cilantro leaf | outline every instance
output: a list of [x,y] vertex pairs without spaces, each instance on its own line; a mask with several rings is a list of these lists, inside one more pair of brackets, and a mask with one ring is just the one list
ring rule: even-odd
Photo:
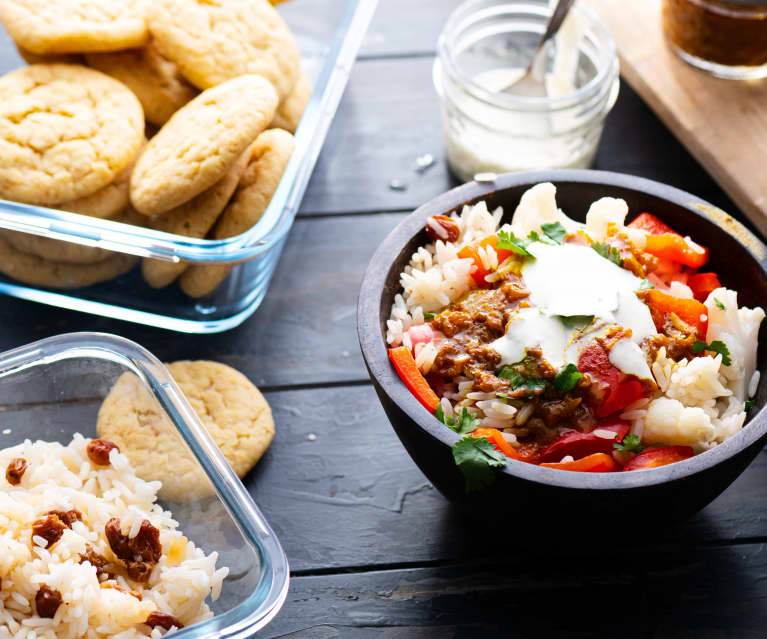
[[499,229],[498,234],[499,241],[496,245],[497,249],[509,250],[526,257],[533,257],[533,255],[526,250],[527,242],[524,240],[516,237],[513,231],[507,232]]
[[691,347],[692,353],[699,354],[705,351],[709,351],[722,355],[722,364],[729,367],[732,363],[729,350],[724,342],[717,340],[707,343],[698,339]]
[[555,223],[542,224],[541,229],[545,235],[558,244],[563,244],[567,233],[567,231],[563,225],[559,222],[553,222]]
[[562,392],[566,392],[572,390],[580,379],[584,376],[578,370],[574,364],[570,363],[556,374],[552,381],[554,388]]
[[527,243],[538,242],[550,245],[555,245],[557,244],[546,235],[540,235],[537,231],[533,230],[528,234]]
[[435,416],[443,423],[457,433],[463,435],[473,432],[479,425],[479,421],[474,414],[468,411],[466,407],[463,407],[456,423],[455,416],[448,417],[445,415],[441,404],[438,405],[435,411]]
[[623,452],[629,452],[640,453],[643,449],[641,442],[640,437],[635,434],[627,434],[621,443],[614,443],[615,450]]
[[576,329],[583,328],[589,325],[593,321],[594,317],[593,315],[575,315],[571,316],[558,316],[563,323],[567,328]]
[[654,289],[655,287],[649,279],[643,278],[640,283],[639,288],[639,290],[645,290]]
[[623,261],[617,248],[606,243],[595,243],[590,246],[594,250],[601,256],[621,267]]
[[748,411],[749,410],[753,407],[755,403],[754,400],[750,399],[746,401],[744,405],[744,410]]
[[433,320],[437,315],[436,313],[430,312],[425,312],[424,315],[424,319],[427,321]]
[[468,435],[454,444],[452,450],[454,461],[462,473],[465,479],[465,489],[467,493],[477,491],[492,484],[496,478],[491,468],[505,466],[506,457],[500,452],[485,438],[478,438]]
[[441,403],[439,403],[435,410],[435,417],[444,424],[451,427],[454,421],[452,417],[448,419],[445,415]]
[[498,374],[498,377],[506,379],[510,382],[510,386],[513,391],[521,388],[525,388],[531,392],[542,391],[546,384],[545,380],[533,377],[526,377],[523,375],[512,366],[503,366]]
[[720,299],[714,298],[715,305],[721,310],[726,310],[726,306],[719,300]]

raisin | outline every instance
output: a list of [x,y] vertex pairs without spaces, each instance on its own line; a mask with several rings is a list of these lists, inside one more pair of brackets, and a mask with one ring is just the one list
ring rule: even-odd
[[27,461],[23,458],[13,458],[6,469],[6,478],[9,484],[16,486],[20,484],[23,476],[28,466]]
[[162,554],[162,548],[159,538],[159,530],[147,520],[143,520],[135,537],[130,538],[121,531],[119,518],[112,518],[105,524],[105,533],[110,546],[115,555],[126,564],[128,575],[136,581],[145,582],[149,579],[152,569],[159,560]]
[[109,458],[111,450],[115,449],[119,451],[117,445],[110,441],[99,439],[92,439],[87,445],[86,452],[90,460],[95,464],[103,466],[110,465],[110,459]]
[[184,627],[183,624],[171,615],[159,612],[151,612],[144,623],[153,628],[160,626],[167,630],[174,626],[179,629]]
[[62,594],[57,590],[51,589],[48,585],[42,584],[35,596],[35,602],[38,616],[45,618],[53,618],[58,608],[62,602]]
[[104,557],[95,551],[92,546],[88,545],[86,547],[86,553],[80,555],[80,563],[88,562],[96,568],[96,574],[99,581],[103,577],[112,578],[115,573],[115,567]]
[[46,514],[51,515],[56,515],[59,519],[66,527],[71,529],[72,525],[75,521],[82,521],[82,516],[80,512],[76,509],[72,509],[67,511],[56,510],[50,511]]
[[44,517],[33,522],[32,529],[33,536],[37,536],[45,539],[47,543],[45,547],[48,548],[57,542],[63,534],[63,532],[67,527],[56,514],[49,514]]
[[427,220],[426,229],[429,238],[433,241],[441,240],[444,242],[454,242],[460,237],[460,229],[458,225],[454,220],[447,216],[441,215],[433,215]]

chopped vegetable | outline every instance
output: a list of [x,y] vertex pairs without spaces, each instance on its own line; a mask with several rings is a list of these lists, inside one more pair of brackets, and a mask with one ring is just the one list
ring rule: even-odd
[[628,452],[641,453],[643,449],[640,437],[633,433],[626,436],[623,441],[614,443],[615,450],[622,452]]
[[[588,433],[573,431],[564,433],[552,442],[539,456],[542,461],[549,462],[560,460],[569,455],[577,460],[595,453],[610,453],[616,443],[623,441],[630,429],[629,423],[622,420],[610,420],[598,424],[595,429]],[[605,434],[597,431],[605,431],[615,433],[615,438],[599,437]]]
[[559,316],[561,320],[567,328],[584,328],[591,323],[594,319],[594,315],[575,315],[571,316]]
[[458,434],[468,434],[475,430],[479,425],[479,421],[474,414],[470,413],[466,407],[463,407],[456,423],[455,416],[446,417],[440,403],[435,410],[435,416],[446,425]]
[[528,235],[527,239],[527,243],[538,242],[549,245],[557,245],[557,242],[550,238],[546,234],[542,235],[533,229]]
[[715,305],[721,310],[726,310],[726,306],[719,300],[716,298],[714,298]]
[[717,340],[711,342],[710,344],[703,341],[697,340],[691,347],[692,353],[699,354],[705,351],[709,351],[722,355],[722,364],[729,367],[732,363],[729,350],[724,342]]
[[405,345],[388,350],[389,358],[397,371],[400,378],[413,395],[417,398],[426,409],[433,413],[439,403],[439,398],[429,385],[418,368],[411,352]]
[[705,336],[708,324],[707,309],[705,305],[694,299],[677,297],[653,288],[642,293],[650,309],[653,320],[658,330],[662,331],[669,313],[673,313],[686,324],[697,329],[698,337]]
[[618,266],[622,266],[622,259],[617,248],[606,243],[595,243],[590,246],[601,256],[616,264]]
[[499,265],[511,256],[517,254],[513,251],[504,249],[498,247],[499,239],[497,235],[491,235],[480,242],[478,246],[487,247],[492,246],[496,252]]
[[627,376],[610,363],[608,351],[598,341],[593,341],[584,348],[579,358],[578,365],[579,372],[587,373],[604,391],[604,398],[601,404],[592,406],[598,418],[606,417],[622,410],[632,403],[645,395],[644,387],[636,378]]
[[413,352],[415,352],[417,344],[425,344],[431,342],[434,338],[434,331],[429,323],[417,325],[412,326],[408,329],[407,334],[412,345]]
[[496,245],[497,249],[502,249],[509,250],[526,257],[534,257],[527,250],[525,241],[516,237],[513,231],[506,232],[500,229],[497,234],[499,239]]
[[657,257],[669,260],[696,269],[705,265],[709,259],[709,252],[707,248],[697,245],[677,234],[664,234],[660,235],[647,235],[644,250]]
[[479,490],[492,484],[496,478],[491,468],[505,466],[506,457],[494,447],[489,440],[468,435],[453,445],[452,450],[454,461],[462,473],[465,479],[465,489],[467,493]]
[[489,271],[485,267],[477,251],[474,247],[469,245],[465,246],[457,253],[457,257],[463,259],[472,259],[475,267],[475,269],[471,276],[475,281],[478,287],[482,288],[486,288],[488,284],[485,278]]
[[744,405],[744,410],[748,411],[749,410],[753,407],[755,403],[754,400],[750,399],[746,401]]
[[623,471],[629,471],[642,470],[654,468],[666,465],[687,459],[694,455],[693,447],[687,446],[672,446],[670,447],[658,448],[645,451],[639,454],[631,460],[624,466]]
[[517,390],[521,388],[525,388],[532,392],[542,391],[546,385],[545,380],[532,377],[526,377],[520,373],[517,369],[512,366],[503,366],[499,372],[498,377],[506,379],[510,382],[510,386],[512,390]]
[[570,363],[556,374],[552,381],[552,384],[557,391],[566,392],[572,390],[580,379],[584,376],[578,370],[574,364]]
[[437,313],[430,312],[426,312],[425,314],[424,312],[424,317],[425,321],[430,321],[434,319],[437,315]]
[[646,231],[651,234],[667,234],[665,233],[677,234],[674,230],[663,222],[658,218],[650,213],[644,212],[637,216],[632,222],[628,224],[629,227]]
[[542,463],[541,466],[549,468],[568,471],[591,472],[613,472],[619,470],[619,466],[610,454],[602,453],[596,453],[581,459],[567,462],[551,463]]
[[[705,302],[711,292],[718,288],[721,288],[721,284],[716,274],[711,272],[705,273],[698,273],[691,275],[688,279],[687,284],[691,289],[696,300],[701,302]],[[723,304],[720,308],[725,311]],[[722,303],[718,301],[717,306]]]
[[492,443],[499,451],[503,452],[506,457],[520,461],[531,463],[538,463],[539,459],[538,455],[521,449],[515,448],[506,440],[501,431],[495,428],[480,427],[473,431],[472,436],[481,438],[483,437]]
[[541,229],[545,235],[558,244],[563,244],[567,235],[567,231],[563,225],[559,222],[553,222],[555,223],[542,224]]

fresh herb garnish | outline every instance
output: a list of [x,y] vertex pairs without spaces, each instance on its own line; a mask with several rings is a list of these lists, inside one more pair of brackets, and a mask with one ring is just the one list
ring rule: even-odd
[[614,449],[621,452],[629,452],[640,453],[643,449],[639,435],[633,434],[627,434],[621,443],[614,443]]
[[563,225],[559,222],[553,222],[555,223],[542,224],[541,229],[545,235],[558,244],[563,244],[567,233],[567,231]]
[[508,380],[513,391],[522,388],[526,389],[532,393],[538,391],[542,391],[546,384],[545,380],[533,377],[526,377],[520,373],[517,369],[512,366],[503,366],[498,374],[498,377]]
[[455,416],[446,417],[440,403],[435,410],[435,416],[442,422],[457,433],[463,435],[473,432],[479,425],[479,421],[474,414],[468,411],[464,406],[456,422]]
[[582,328],[588,325],[593,321],[594,317],[593,315],[574,315],[572,316],[558,316],[563,323],[567,328]]
[[620,267],[623,261],[617,248],[606,243],[595,243],[590,246],[594,250],[601,256],[611,261]]
[[526,249],[527,243],[525,240],[516,237],[513,231],[506,232],[500,229],[497,234],[499,239],[496,245],[497,249],[509,250],[526,257],[535,257]]
[[640,283],[639,288],[639,290],[647,290],[654,289],[655,287],[649,279],[643,278]]
[[561,392],[566,392],[572,390],[580,379],[584,376],[578,370],[574,364],[570,363],[556,374],[552,381],[552,383],[555,389]]
[[495,480],[495,476],[492,470],[493,467],[503,467],[506,462],[505,456],[500,452],[485,438],[478,438],[468,435],[454,444],[452,448],[453,459],[465,478],[465,489],[467,493],[477,491],[492,484]]
[[726,310],[726,306],[719,300],[720,299],[714,298],[715,305],[721,310]]
[[698,339],[691,347],[692,353],[699,354],[704,351],[708,351],[720,354],[722,357],[722,363],[726,366],[730,366],[732,362],[730,357],[730,353],[728,348],[724,342],[717,340],[707,343]]
[[745,402],[744,409],[747,411],[751,409],[754,405],[755,404],[754,400],[750,399]]
[[537,231],[533,230],[528,234],[526,242],[528,244],[534,242],[538,242],[549,245],[556,245],[556,242],[551,239],[545,235],[540,235]]
[[433,320],[437,315],[437,313],[429,312],[425,312],[424,315],[424,319],[427,321]]

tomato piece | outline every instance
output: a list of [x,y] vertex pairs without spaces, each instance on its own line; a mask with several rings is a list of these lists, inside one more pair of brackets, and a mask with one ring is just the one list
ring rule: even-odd
[[667,233],[659,235],[647,235],[644,251],[663,259],[667,259],[695,269],[700,268],[709,261],[709,252],[708,248],[692,244],[682,237],[676,234]]
[[531,463],[537,463],[538,459],[537,455],[514,448],[504,437],[502,433],[497,428],[487,428],[481,427],[474,430],[471,434],[475,438],[483,437],[487,439],[501,452],[508,457],[520,461]]
[[540,464],[540,466],[559,470],[585,472],[613,472],[618,470],[619,466],[610,454],[603,453],[596,453],[581,459],[569,462],[547,463]]
[[652,289],[645,292],[645,300],[650,309],[652,318],[658,330],[662,331],[667,315],[673,312],[688,325],[697,328],[698,338],[705,339],[708,322],[708,311],[705,305],[694,299],[676,297],[656,289]]
[[484,266],[482,261],[477,251],[474,247],[466,245],[457,254],[458,258],[464,259],[468,258],[473,260],[475,266],[475,270],[471,275],[479,288],[488,288],[488,283],[485,279],[485,277],[489,272]]
[[591,407],[599,418],[606,417],[622,410],[635,401],[644,396],[644,388],[636,378],[627,376],[610,363],[607,350],[599,342],[593,341],[581,353],[578,363],[578,370],[584,373],[588,373],[593,380],[602,387],[604,396],[601,403],[592,402]]
[[643,397],[645,393],[644,388],[640,382],[634,378],[626,378],[624,378],[617,386],[602,405],[596,409],[596,413],[597,417],[605,417],[621,411],[639,399]]
[[413,351],[415,354],[416,346],[421,343],[425,344],[431,342],[434,338],[434,331],[429,323],[424,323],[424,324],[412,326],[408,329],[407,334],[409,336],[412,346]]
[[674,463],[691,457],[695,454],[691,446],[672,446],[647,450],[637,455],[624,466],[624,471],[630,471],[650,469]]
[[410,349],[405,346],[389,349],[389,358],[404,384],[429,412],[434,412],[439,402],[439,398],[431,388],[426,380],[421,373],[417,366]]
[[[623,420],[606,420],[606,421],[597,425],[594,430],[588,433],[573,431],[562,434],[547,447],[540,456],[541,461],[548,462],[559,460],[569,455],[577,460],[592,454],[600,452],[607,454],[611,453],[615,443],[621,443],[630,430],[630,424]],[[614,438],[600,437],[594,433],[598,430],[605,430],[617,433]]]
[[687,284],[691,289],[696,300],[701,302],[705,302],[711,292],[722,286],[716,273],[709,272],[697,273],[689,277]]
[[647,212],[643,212],[636,217],[632,222],[627,225],[628,227],[646,231],[651,234],[678,234],[670,227],[663,222],[657,217]]

